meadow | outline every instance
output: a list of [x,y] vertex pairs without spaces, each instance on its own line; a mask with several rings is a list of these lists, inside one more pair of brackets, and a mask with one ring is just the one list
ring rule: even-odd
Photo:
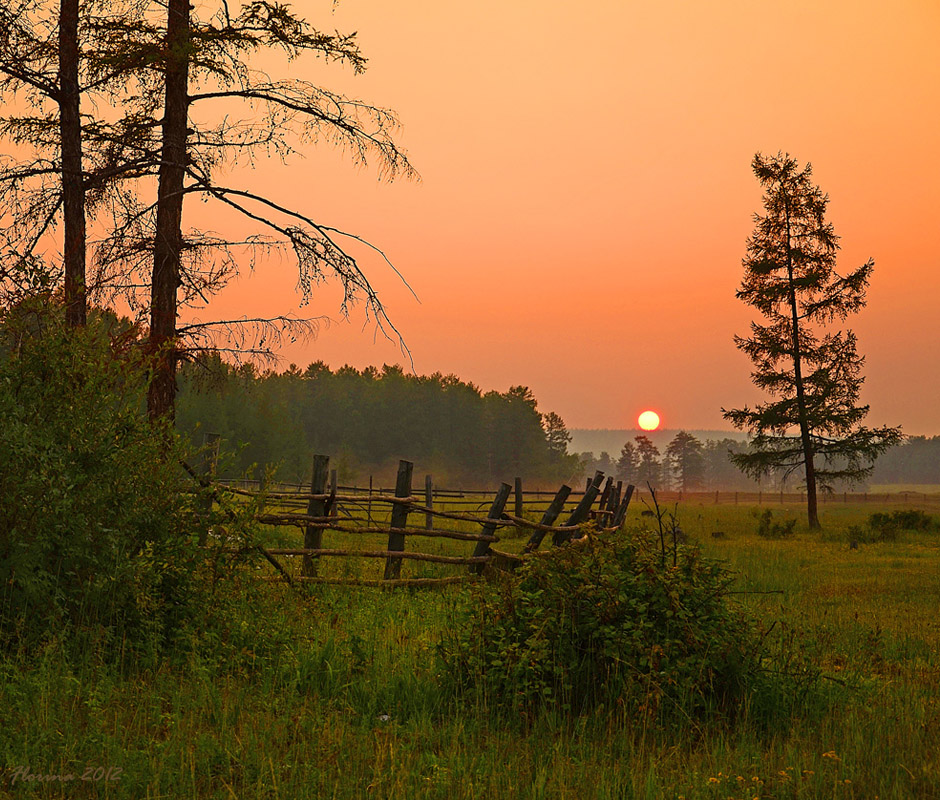
[[[397,591],[329,586],[293,587],[256,579],[273,573],[266,565],[238,567],[215,602],[226,612],[227,625],[186,632],[195,642],[180,658],[123,654],[123,643],[93,640],[77,652],[51,636],[40,658],[5,657],[0,666],[0,797],[221,798],[688,798],[844,798],[897,800],[940,796],[940,531],[902,532],[896,540],[852,545],[850,527],[863,525],[869,514],[901,506],[836,504],[822,506],[823,533],[806,531],[799,506],[774,507],[773,515],[798,519],[793,535],[773,540],[756,535],[763,507],[690,501],[673,507],[690,542],[735,572],[732,597],[800,664],[822,671],[818,686],[790,717],[769,727],[744,711],[733,721],[661,726],[634,708],[618,705],[575,716],[552,712],[514,717],[474,698],[457,697],[441,678],[438,642],[459,620],[458,609],[468,594],[488,591],[487,584]],[[349,576],[380,568],[379,564],[336,559],[320,568]],[[412,576],[446,574],[450,566],[405,563]],[[264,533],[270,543],[296,543],[290,528]],[[635,503],[626,526],[651,524]],[[499,543],[501,549],[520,550],[522,538]],[[422,551],[455,546],[433,539]]]

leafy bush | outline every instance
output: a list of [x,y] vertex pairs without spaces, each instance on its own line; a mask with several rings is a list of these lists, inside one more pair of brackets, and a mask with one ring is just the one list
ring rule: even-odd
[[786,519],[779,521],[774,518],[772,511],[768,509],[760,515],[757,532],[760,537],[777,539],[782,538],[786,538],[794,533],[796,522],[795,518]]
[[528,560],[516,573],[478,591],[439,647],[445,672],[459,690],[477,690],[489,704],[516,711],[530,711],[543,706],[576,711],[602,703],[621,703],[651,714],[681,710],[680,717],[733,707],[743,698],[759,670],[758,645],[745,618],[727,602],[728,574],[718,563],[702,557],[697,548],[680,546],[664,552],[655,536],[644,529],[627,534],[599,535]]
[[868,516],[867,530],[854,525],[850,535],[854,540],[868,543],[897,540],[900,531],[927,531],[936,528],[936,524],[932,517],[920,510],[900,510],[892,512],[877,512]]
[[0,332],[0,545],[0,644],[28,647],[47,636],[82,631],[110,640],[124,636],[133,641],[163,642],[199,605],[196,575],[201,560],[195,545],[195,516],[179,492],[179,454],[169,433],[150,425],[141,410],[145,373],[131,336],[110,337],[108,326],[99,319],[82,330],[67,330],[48,309],[34,317],[26,330],[16,327],[17,320],[8,315]]

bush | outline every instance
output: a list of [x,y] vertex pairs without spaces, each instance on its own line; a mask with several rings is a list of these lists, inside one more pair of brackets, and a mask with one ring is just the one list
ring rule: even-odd
[[81,330],[66,330],[54,313],[45,309],[24,332],[8,314],[0,331],[0,539],[0,645],[30,648],[44,637],[92,632],[97,639],[164,642],[199,605],[196,575],[201,560],[195,545],[195,516],[179,492],[179,454],[170,434],[150,425],[143,412],[144,367],[131,336],[111,339],[108,326],[100,319]]
[[757,532],[760,537],[777,539],[782,538],[786,538],[794,533],[796,522],[795,518],[786,519],[781,521],[774,519],[772,511],[768,509],[760,515]]
[[867,529],[864,530],[857,526],[853,526],[850,536],[860,542],[870,543],[896,540],[901,531],[928,531],[936,528],[936,524],[932,517],[919,510],[900,510],[892,512],[877,512],[869,515]]
[[759,668],[759,647],[745,618],[727,602],[728,574],[718,563],[702,557],[697,548],[681,546],[663,551],[656,536],[642,529],[627,534],[595,536],[529,560],[515,574],[502,578],[495,587],[483,587],[455,621],[440,650],[445,672],[460,691],[477,690],[488,704],[519,712],[548,707],[576,712],[603,703],[620,703],[650,714],[678,712],[679,719],[709,711],[732,710],[743,697]]

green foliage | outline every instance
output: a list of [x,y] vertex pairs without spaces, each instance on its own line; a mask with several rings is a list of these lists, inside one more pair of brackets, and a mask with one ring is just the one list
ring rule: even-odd
[[475,597],[440,649],[447,673],[461,688],[479,690],[490,705],[506,710],[529,711],[546,706],[577,712],[601,703],[621,705],[658,718],[679,718],[714,711],[732,711],[754,685],[759,668],[759,647],[745,618],[727,602],[728,574],[718,562],[703,558],[696,548],[682,546],[664,556],[657,538],[643,529],[626,535],[594,536],[527,562],[517,573]]
[[341,463],[340,481],[351,481],[371,474],[393,476],[399,458],[407,458],[434,475],[436,482],[505,480],[518,476],[564,481],[577,467],[577,458],[566,454],[567,431],[558,415],[542,415],[530,390],[516,385],[504,393],[483,393],[472,384],[437,373],[427,376],[408,375],[398,366],[357,370],[348,366],[332,371],[320,361],[301,371],[293,366],[281,373],[259,373],[249,365],[236,369],[217,360],[208,362],[209,370],[185,364],[181,371],[177,415],[178,429],[191,436],[200,428],[220,433],[225,441],[242,446],[233,465],[234,474],[243,474],[253,465],[282,465],[278,475],[289,480],[309,480],[311,453],[326,453]]
[[870,542],[895,541],[901,531],[928,531],[936,528],[936,523],[931,516],[920,510],[898,510],[891,512],[877,512],[870,515],[867,522],[867,528],[863,529],[858,526],[853,526],[849,536],[860,542]]
[[771,510],[767,509],[759,516],[759,520],[757,532],[760,537],[772,539],[786,538],[794,533],[796,522],[795,518],[779,520],[775,518]]
[[124,635],[164,643],[199,603],[194,575],[199,565],[194,544],[194,517],[179,493],[179,454],[168,432],[150,426],[141,412],[141,394],[145,376],[131,337],[110,338],[108,325],[100,320],[83,330],[65,330],[49,311],[34,317],[26,333],[10,315],[0,331],[6,350],[0,350],[0,577],[0,642],[27,647],[46,637],[82,630],[114,640]]

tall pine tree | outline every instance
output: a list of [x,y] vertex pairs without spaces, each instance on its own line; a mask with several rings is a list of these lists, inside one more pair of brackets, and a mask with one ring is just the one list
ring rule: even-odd
[[735,337],[736,345],[753,361],[752,381],[774,398],[757,406],[723,411],[726,420],[754,435],[749,452],[730,455],[737,466],[755,478],[782,468],[787,475],[801,468],[805,475],[809,527],[818,529],[817,488],[828,489],[837,481],[857,482],[870,474],[876,456],[902,439],[900,428],[865,428],[862,423],[870,408],[859,403],[864,358],[857,353],[855,334],[848,330],[828,330],[832,322],[843,321],[866,304],[866,291],[874,265],[872,259],[844,277],[835,272],[838,238],[825,218],[828,199],[811,180],[811,165],[801,169],[796,160],[782,153],[768,158],[757,153],[751,165],[764,193],[764,215],[755,215],[755,230],[747,242],[743,279],[737,297],[760,312],[764,322],[752,322],[750,337]]

